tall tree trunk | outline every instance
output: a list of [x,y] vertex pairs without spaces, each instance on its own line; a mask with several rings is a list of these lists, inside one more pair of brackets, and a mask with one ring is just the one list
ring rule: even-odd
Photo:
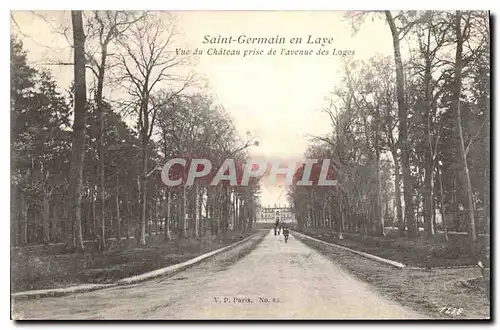
[[178,235],[178,238],[182,238],[183,232],[183,224],[184,226],[183,217],[184,213],[183,212],[183,205],[182,190],[181,190],[177,199],[178,201],[175,212],[175,225],[177,230],[176,231]]
[[100,178],[100,198],[101,202],[100,226],[100,234],[97,238],[101,240],[101,245],[104,249],[106,242],[106,237],[105,214],[106,211],[105,206],[105,187],[104,164],[104,110],[101,104],[100,106],[100,123],[101,127],[100,140],[100,153],[99,160],[100,164],[99,166],[100,170],[99,174]]
[[56,203],[53,204],[52,213],[53,213],[51,219],[50,238],[51,242],[57,242],[58,240],[58,230],[57,226],[59,214],[58,209],[58,204]]
[[49,177],[49,173],[47,170],[45,173],[45,185],[43,189],[42,213],[42,243],[48,245],[50,242],[50,192],[48,186]]
[[82,229],[84,238],[87,233],[87,237],[90,233],[91,210],[90,205],[90,198],[89,200],[87,189],[85,189],[85,193],[83,197],[82,198],[82,214],[86,214],[85,218],[82,215]]
[[166,208],[166,212],[164,230],[165,239],[168,241],[171,241],[170,223],[171,217],[171,192],[170,188],[167,188],[166,195],[166,201],[167,203]]
[[237,227],[234,228],[240,231],[242,230],[244,221],[245,213],[246,202],[240,197],[238,197],[237,200],[237,206],[238,208],[237,213],[237,217],[236,219],[237,223]]
[[396,161],[394,163],[394,170],[396,173],[394,177],[394,189],[396,196],[396,216],[399,226],[399,236],[404,236],[406,232],[406,227],[405,222],[403,218],[403,207],[401,203],[401,175],[399,171],[399,162],[396,157]]
[[152,206],[152,202],[148,200],[147,204],[148,206],[147,210],[146,211],[147,216],[146,221],[146,233],[150,236],[152,235],[153,229],[153,216],[152,211],[153,207]]
[[376,110],[376,130],[375,134],[376,162],[376,180],[377,184],[376,193],[376,210],[377,224],[376,222],[377,229],[377,233],[380,237],[385,235],[384,228],[384,217],[382,211],[383,204],[382,201],[382,185],[381,170],[380,161],[381,163],[380,154],[380,136],[379,138],[380,130],[380,115],[378,107]]
[[401,164],[403,175],[403,189],[405,208],[405,219],[408,229],[408,237],[417,237],[417,230],[415,223],[413,212],[413,208],[411,179],[409,155],[410,153],[408,142],[407,111],[405,99],[404,75],[401,55],[400,51],[399,34],[392,15],[390,11],[385,11],[387,21],[389,25],[392,35],[394,56],[395,60],[397,88],[396,87],[398,108],[399,130],[399,140],[401,147]]
[[188,217],[187,208],[187,188],[185,184],[183,186],[183,196],[182,215],[182,236],[183,238],[187,238],[188,236],[188,222],[187,215]]
[[100,234],[97,238],[101,241],[100,245],[104,248],[106,244],[106,237],[105,233],[106,229],[105,222],[105,170],[105,164],[104,160],[105,156],[105,147],[104,143],[105,127],[104,122],[105,111],[103,101],[103,93],[104,79],[107,56],[107,43],[101,44],[101,62],[98,68],[97,83],[95,98],[95,100],[99,110],[100,130],[99,146],[100,152],[99,156],[100,182],[101,215],[100,224]]
[[207,212],[206,217],[211,220],[213,217],[213,201],[214,191],[212,187],[207,187],[207,206],[206,210]]
[[117,175],[116,177],[116,210],[117,214],[116,223],[116,236],[117,240],[120,240],[121,238],[121,228],[120,224],[121,224],[120,212],[120,208],[119,189],[119,180]]
[[424,216],[425,232],[427,237],[431,237],[434,235],[435,231],[433,220],[434,207],[433,198],[433,180],[434,182],[433,173],[433,164],[432,157],[429,150],[426,150],[425,165],[424,190]]
[[396,221],[398,225],[399,229],[399,234],[401,237],[405,235],[406,230],[405,225],[402,214],[401,192],[400,189],[400,169],[398,157],[395,147],[392,152],[394,163],[395,169],[394,167],[395,174],[394,189],[395,193],[396,211]]
[[234,194],[234,197],[232,203],[232,209],[233,229],[236,231],[238,231],[241,225],[241,207],[242,201],[240,197],[236,194]]
[[[103,249],[106,244],[106,236],[105,213],[106,212],[105,205],[105,185],[104,152],[104,113],[105,111],[102,102],[102,81],[98,78],[98,83],[96,95],[96,102],[98,106],[99,112],[100,129],[99,142],[99,172],[100,188],[99,186],[100,208],[99,234],[96,238],[100,240],[100,245]],[[105,71],[99,70],[103,72]]]
[[326,220],[327,216],[326,209],[328,204],[328,200],[326,200],[323,202],[322,215],[322,227],[326,227]]
[[444,199],[445,201],[444,196],[442,184],[442,177],[440,168],[438,166],[438,175],[440,190],[440,198],[441,210],[441,214],[443,226],[445,240],[448,241],[448,234],[446,214],[446,209]]
[[94,191],[92,191],[92,197],[91,195],[92,201],[91,200],[92,216],[92,222],[93,220],[92,227],[92,236],[95,236],[97,232],[97,228],[96,211],[96,202],[97,194],[94,193]]
[[343,195],[341,192],[339,195],[339,214],[340,216],[338,228],[338,239],[343,239],[343,225],[345,221],[344,216],[345,218],[344,208],[344,204]]
[[126,210],[125,215],[126,213],[126,225],[125,236],[128,240],[130,237],[131,217],[131,212],[129,204],[129,199],[128,195],[127,190],[125,190],[124,203]]
[[462,13],[457,10],[455,20],[455,31],[457,39],[457,43],[455,61],[455,81],[453,90],[454,94],[453,100],[452,102],[456,119],[456,125],[459,142],[459,156],[463,173],[467,203],[468,225],[468,231],[471,242],[476,242],[477,238],[475,226],[474,207],[472,189],[466,155],[463,136],[461,120],[460,98],[461,94],[462,61],[463,39],[461,24]]
[[155,211],[155,201],[153,197],[149,202],[149,234],[152,235],[156,234],[156,230]]
[[[432,219],[434,234],[437,229],[437,219],[436,221],[437,210],[435,200],[433,202],[432,215]],[[434,196],[436,195],[434,194],[433,194]]]
[[213,218],[214,224],[214,234],[217,235],[220,233],[220,204],[221,192],[221,188],[220,186],[216,186],[215,188],[214,186],[214,195],[213,206],[214,220]]
[[47,245],[50,243],[50,197],[49,193],[46,188],[45,190],[44,188],[42,212],[42,231],[43,235],[42,242]]
[[223,207],[224,231],[227,231],[230,219],[230,212],[231,204],[229,187],[225,185],[224,190],[224,202]]
[[309,221],[307,221],[311,224],[307,226],[309,227],[309,226],[313,228],[315,227],[314,220],[313,204],[313,201],[311,189],[308,189],[308,211]]
[[245,217],[247,214],[246,209],[247,211],[247,201],[242,199],[239,199],[239,202],[240,206],[239,211],[238,230],[241,231],[244,227]]
[[[484,169],[484,191],[483,200],[484,198],[483,207],[484,217],[485,233],[488,234],[490,233],[490,172],[489,174],[490,169],[487,163]],[[485,115],[488,116],[488,121],[486,124],[484,142],[487,157],[490,158],[490,123],[489,119],[490,115],[489,112]]]
[[197,217],[198,221],[198,232],[199,236],[204,236],[204,228],[202,218],[202,211],[203,201],[204,191],[203,187],[200,191],[198,198],[198,213]]
[[194,237],[198,238],[199,236],[199,189],[198,185],[195,184],[193,194],[194,194],[193,203],[193,211],[194,229]]
[[19,189],[16,187],[11,187],[11,224],[10,222],[11,228],[11,246],[19,246],[19,237],[20,217],[21,211],[19,203]]
[[[433,198],[433,184],[434,180],[433,175],[434,168],[432,147],[431,130],[431,123],[432,119],[431,114],[431,86],[430,86],[432,77],[431,74],[431,63],[429,49],[430,40],[428,38],[427,47],[427,51],[425,55],[424,90],[425,105],[424,106],[424,116],[425,120],[424,131],[424,135],[427,140],[425,151],[425,166],[424,189],[424,216],[425,232],[427,237],[432,237],[434,233],[433,215],[434,211]],[[427,35],[430,39],[430,30]]]
[[457,180],[455,175],[455,171],[454,170],[453,181],[453,192],[452,196],[453,214],[454,223],[453,221],[454,229],[454,231],[459,232],[461,231],[461,224],[459,211],[458,207],[457,188]]
[[85,147],[86,105],[85,42],[85,35],[83,29],[82,11],[71,11],[73,31],[74,51],[74,110],[73,135],[71,164],[69,175],[70,184],[69,185],[68,202],[69,209],[67,214],[68,218],[67,224],[69,227],[67,231],[66,242],[66,248],[70,251],[84,251],[81,223],[81,205],[82,197],[81,192],[83,177],[83,166]]
[[21,192],[21,245],[26,245],[28,241],[28,210],[29,206],[26,200],[26,198],[24,192]]
[[242,200],[235,192],[232,202],[232,209],[233,229],[238,232],[240,226],[241,220],[241,214]]
[[159,216],[159,206],[160,198],[155,197],[154,202],[154,213],[155,227],[155,231],[156,231],[155,235],[161,235],[160,221]]
[[147,168],[148,164],[147,159],[147,140],[143,135],[142,140],[142,163],[143,161],[142,168],[143,166],[141,193],[142,193],[141,202],[141,212],[140,235],[140,244],[145,245],[146,243],[145,237],[146,233],[146,221],[147,199]]

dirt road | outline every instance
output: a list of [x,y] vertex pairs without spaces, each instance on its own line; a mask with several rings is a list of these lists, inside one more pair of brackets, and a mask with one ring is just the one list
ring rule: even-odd
[[18,301],[13,304],[14,316],[23,319],[404,319],[427,318],[382,297],[365,284],[343,270],[333,262],[293,237],[285,244],[283,236],[275,236],[271,231],[254,250],[233,264],[220,256],[172,276],[134,285],[62,297]]

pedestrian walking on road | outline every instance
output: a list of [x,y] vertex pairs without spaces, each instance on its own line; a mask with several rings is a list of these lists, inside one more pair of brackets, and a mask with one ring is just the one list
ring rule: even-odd
[[285,243],[287,243],[289,236],[289,229],[286,227],[284,227],[283,230],[283,234],[285,239]]

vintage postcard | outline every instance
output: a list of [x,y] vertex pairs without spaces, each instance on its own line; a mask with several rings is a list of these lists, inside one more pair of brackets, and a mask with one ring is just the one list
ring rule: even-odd
[[10,65],[11,185],[11,319],[18,320],[363,320],[490,319],[490,13],[486,11],[384,11],[11,11]]

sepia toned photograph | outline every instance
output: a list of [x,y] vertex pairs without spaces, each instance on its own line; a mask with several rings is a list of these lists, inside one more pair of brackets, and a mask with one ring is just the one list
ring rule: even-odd
[[490,320],[490,230],[491,226],[490,15],[488,11],[387,10],[375,11],[25,11],[10,11],[10,315],[12,320],[201,320],[212,321],[235,320]]

